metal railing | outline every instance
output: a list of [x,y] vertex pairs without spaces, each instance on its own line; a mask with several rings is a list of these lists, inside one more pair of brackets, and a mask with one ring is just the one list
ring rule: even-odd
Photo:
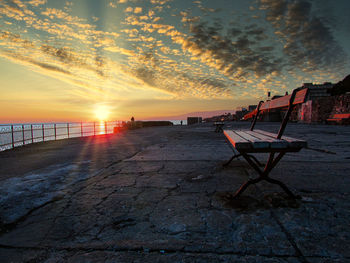
[[0,151],[11,149],[16,147],[34,143],[41,142],[71,138],[110,134],[114,132],[114,127],[122,127],[122,121],[111,121],[109,122],[90,122],[56,123],[12,124],[0,124]]

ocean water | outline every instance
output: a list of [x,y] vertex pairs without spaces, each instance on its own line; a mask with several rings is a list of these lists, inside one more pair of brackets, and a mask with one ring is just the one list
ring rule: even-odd
[[[150,120],[153,121],[169,121],[171,122],[175,125],[181,125],[181,121],[182,121],[182,125],[187,125],[187,120]],[[141,120],[144,121],[151,121],[149,120]]]
[[181,121],[182,121],[182,125],[187,125],[187,120],[168,120],[170,121],[175,125],[181,125]]

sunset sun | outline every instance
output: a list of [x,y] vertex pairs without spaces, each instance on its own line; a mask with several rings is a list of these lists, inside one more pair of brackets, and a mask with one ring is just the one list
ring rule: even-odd
[[110,114],[110,110],[105,106],[97,106],[95,109],[95,117],[100,121],[106,121],[108,118]]

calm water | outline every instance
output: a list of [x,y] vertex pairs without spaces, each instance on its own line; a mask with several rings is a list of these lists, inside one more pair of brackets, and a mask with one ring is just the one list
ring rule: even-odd
[[187,125],[187,120],[170,120],[174,125],[181,125],[181,121],[183,122],[182,125]]

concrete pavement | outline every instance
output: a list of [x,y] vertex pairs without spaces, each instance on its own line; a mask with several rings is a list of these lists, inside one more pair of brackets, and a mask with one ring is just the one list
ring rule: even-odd
[[[287,127],[286,135],[307,140],[310,148],[297,153],[288,153],[270,176],[282,180],[294,191],[303,197],[301,201],[288,200],[278,186],[261,183],[249,188],[238,201],[233,201],[228,197],[250,176],[255,176],[254,171],[241,159],[233,161],[228,168],[221,165],[233,155],[223,135],[214,132],[214,127],[208,124],[189,126],[146,128],[116,135],[66,140],[36,144],[0,153],[0,262],[350,262],[350,253],[348,247],[350,240],[350,164],[350,130],[348,126],[303,125],[290,123]],[[258,123],[256,127],[275,132],[279,123]],[[236,129],[246,127],[250,124],[233,122],[225,125]]]

